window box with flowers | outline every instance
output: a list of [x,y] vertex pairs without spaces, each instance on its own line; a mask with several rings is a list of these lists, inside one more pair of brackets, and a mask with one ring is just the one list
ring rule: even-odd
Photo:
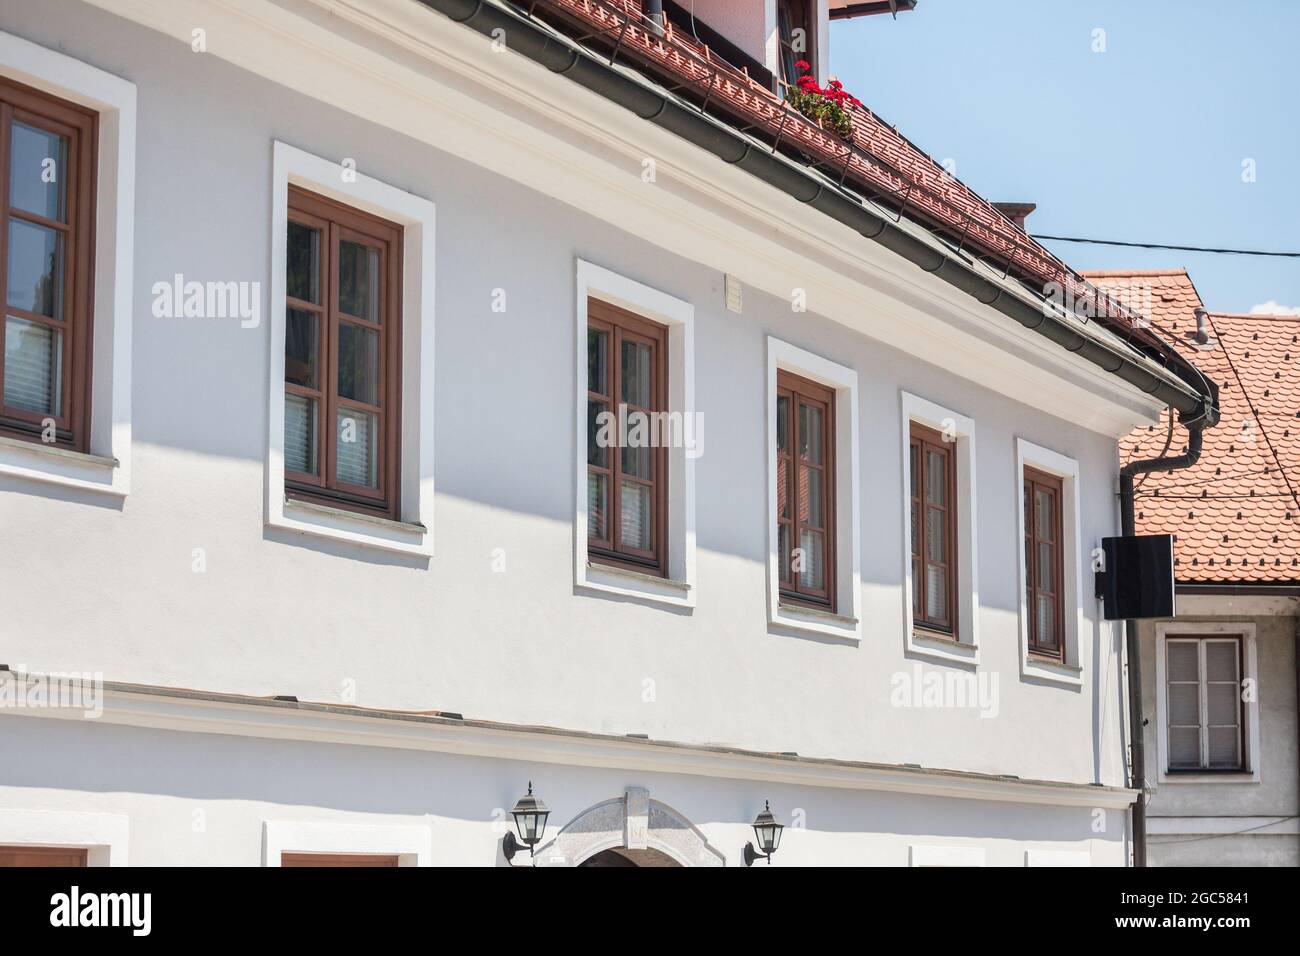
[[794,87],[787,87],[787,101],[803,115],[823,128],[847,140],[852,136],[853,122],[848,106],[861,108],[861,101],[847,92],[838,79],[831,78],[826,88],[821,87],[811,73],[811,65],[804,59],[795,64],[800,73]]

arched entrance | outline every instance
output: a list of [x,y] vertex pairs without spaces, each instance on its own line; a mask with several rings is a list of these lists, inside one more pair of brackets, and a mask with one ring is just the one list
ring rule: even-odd
[[667,805],[649,798],[648,790],[629,787],[623,796],[601,802],[577,815],[550,841],[535,851],[534,861],[538,867],[563,866],[623,867],[628,866],[724,866],[725,858],[689,820]]

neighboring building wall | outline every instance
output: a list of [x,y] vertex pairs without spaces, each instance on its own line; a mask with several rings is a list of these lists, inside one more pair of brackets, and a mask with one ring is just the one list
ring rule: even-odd
[[1300,808],[1297,761],[1296,672],[1295,646],[1298,620],[1294,600],[1277,598],[1238,598],[1179,595],[1179,606],[1190,612],[1176,617],[1179,624],[1254,625],[1258,678],[1259,753],[1247,753],[1251,771],[1258,767],[1259,781],[1254,783],[1245,775],[1214,783],[1170,780],[1158,781],[1165,768],[1158,765],[1157,660],[1157,621],[1142,622],[1141,635],[1148,785],[1156,789],[1148,804],[1149,861],[1152,866],[1211,865],[1300,865],[1300,832],[1295,818]]
[[692,10],[697,18],[706,23],[760,63],[767,63],[770,34],[775,28],[776,21],[774,0],[692,0],[682,0],[681,5],[688,11]]

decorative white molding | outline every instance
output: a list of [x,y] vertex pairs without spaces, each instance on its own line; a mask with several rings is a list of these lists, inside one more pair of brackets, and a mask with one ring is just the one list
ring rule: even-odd
[[281,867],[283,853],[310,853],[397,856],[399,866],[432,866],[432,830],[426,825],[405,825],[265,820],[263,824],[262,863],[263,867]]
[[0,445],[0,474],[120,497],[129,494],[131,473],[131,376],[137,89],[132,82],[0,30],[0,74],[83,106],[98,113],[98,140],[96,147],[92,350],[89,454],[70,453],[33,442],[7,441]]
[[21,845],[83,849],[87,850],[87,865],[91,867],[123,867],[128,865],[129,819],[126,815],[92,812],[41,810],[16,810],[0,808],[0,845]]
[[534,857],[537,867],[574,867],[603,851],[616,848],[657,850],[683,866],[725,867],[725,855],[707,841],[703,833],[681,814],[662,802],[649,798],[648,790],[629,787],[624,796],[604,801],[585,810],[567,823],[553,839],[537,849]]
[[[1020,673],[1023,678],[1032,678],[1074,687],[1082,686],[1083,680],[1080,640],[1086,629],[1084,601],[1084,543],[1081,537],[1079,466],[1075,459],[1018,437],[1016,441],[1016,493],[1013,504],[1017,530],[1016,544],[1018,575]],[[1028,649],[1029,609],[1026,599],[1027,569],[1023,544],[1026,532],[1024,520],[1024,471],[1027,466],[1062,479],[1063,591],[1063,661],[1059,663],[1031,656]]]
[[686,423],[695,417],[694,378],[694,305],[580,258],[576,262],[575,379],[574,561],[575,587],[656,603],[694,609],[697,600],[695,463],[693,454],[683,447],[668,447],[667,577],[662,578],[605,567],[589,560],[587,546],[587,513],[586,490],[587,458],[587,314],[589,298],[596,298],[668,327],[668,391],[666,411]]
[[[1248,622],[1197,622],[1176,620],[1156,622],[1156,699],[1157,781],[1160,785],[1183,786],[1195,784],[1228,785],[1257,785],[1261,783],[1260,705],[1256,637],[1256,624]],[[1254,700],[1243,701],[1245,762],[1249,770],[1237,773],[1220,773],[1168,772],[1169,746],[1168,742],[1167,659],[1167,637],[1192,636],[1240,637],[1243,641],[1242,680],[1252,680],[1255,689]]]
[[[768,621],[771,625],[857,641],[861,636],[861,529],[859,515],[860,485],[860,444],[858,402],[858,378],[855,370],[768,335],[765,403],[767,490],[766,524],[768,553],[767,568]],[[836,605],[831,614],[781,602],[777,517],[777,372],[786,371],[811,380],[834,390],[835,541]]]
[[[977,664],[979,660],[979,603],[975,424],[974,419],[907,392],[901,390],[901,448],[902,480],[900,501],[903,515],[903,595],[905,648],[908,653],[950,663]],[[954,588],[958,605],[958,640],[943,640],[916,633],[912,605],[913,583],[911,546],[910,453],[910,427],[913,421],[954,438],[956,445],[956,500],[953,504],[957,509],[957,581],[950,584]]]
[[[278,141],[273,144],[272,183],[268,439],[265,467],[266,525],[408,555],[429,557],[433,552],[434,488],[435,207],[432,202],[354,171],[345,179],[341,165]],[[286,499],[283,456],[284,414],[284,371],[288,189],[291,183],[386,219],[403,227],[402,301],[401,308],[402,360],[400,522],[379,522],[340,510],[315,507]]]
[[908,867],[986,867],[986,851],[983,847],[910,844]]

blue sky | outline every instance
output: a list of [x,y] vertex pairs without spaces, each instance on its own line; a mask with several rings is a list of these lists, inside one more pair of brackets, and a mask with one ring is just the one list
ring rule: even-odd
[[[831,24],[831,72],[875,111],[937,160],[954,159],[956,175],[988,200],[1038,203],[1027,224],[1031,233],[1205,246],[1300,251],[1300,90],[1296,46],[1300,33],[1300,0],[1140,0],[921,0],[914,12]],[[1246,257],[1044,242],[1075,269],[1187,267],[1208,309],[1245,312],[1261,302],[1300,308],[1300,259]],[[1254,160],[1255,182],[1243,182],[1243,160]],[[1092,51],[1098,29],[1104,30],[1105,53]]]

